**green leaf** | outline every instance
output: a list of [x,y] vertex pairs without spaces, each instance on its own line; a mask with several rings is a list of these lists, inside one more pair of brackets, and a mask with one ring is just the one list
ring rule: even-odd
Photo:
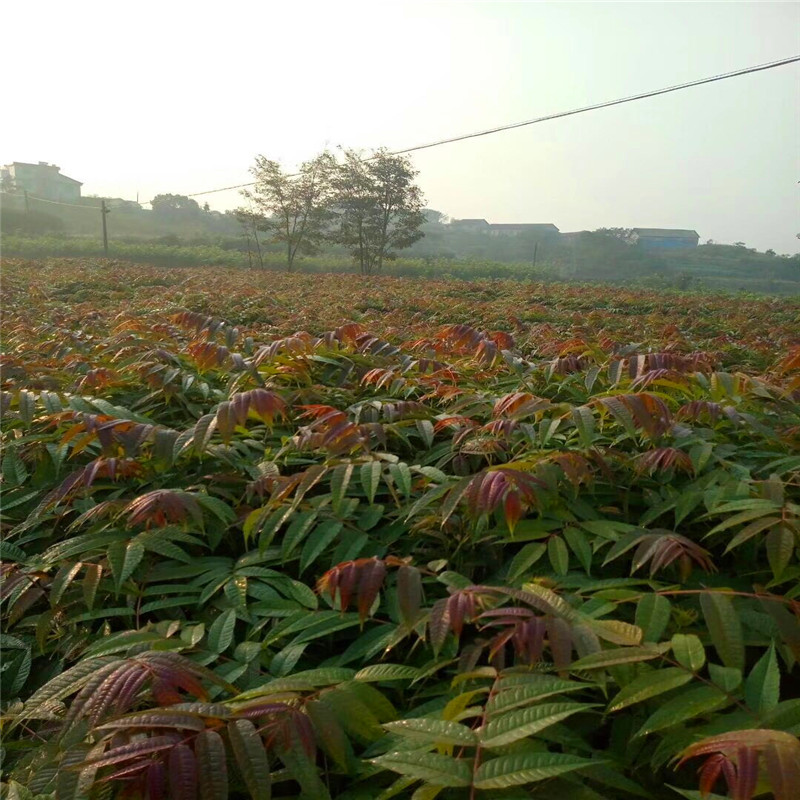
[[470,785],[472,777],[471,761],[433,753],[422,753],[421,752],[392,752],[370,760],[376,766],[396,772],[402,775],[429,782],[437,786],[450,787],[465,787]]
[[742,512],[727,519],[713,528],[706,536],[710,536],[736,526],[765,516],[780,511],[780,506],[771,501],[760,499],[748,499],[750,500],[735,501],[717,509],[712,513],[717,514],[738,510]]
[[211,651],[218,654],[223,652],[228,649],[233,639],[236,619],[236,611],[232,607],[222,612],[214,621],[209,628],[207,644]]
[[9,641],[12,637],[0,636],[0,645],[3,649],[3,665],[0,674],[0,685],[4,698],[10,700],[18,697],[29,676],[32,662],[31,652],[29,647],[23,645],[17,652],[10,646]]
[[446,483],[441,485],[436,485],[416,500],[407,513],[405,519],[407,521],[413,517],[436,500],[440,498],[452,488],[450,484]]
[[469,746],[474,746],[477,742],[477,736],[475,732],[466,726],[454,721],[421,717],[412,718],[386,723],[382,726],[391,733],[423,742],[433,744],[445,744]]
[[380,738],[384,733],[378,718],[369,707],[351,692],[341,689],[334,689],[323,693],[322,698],[331,708],[341,726],[353,737],[366,743],[370,743]]
[[[510,676],[501,680],[498,686],[498,690],[488,700],[485,707],[487,717],[555,695],[586,689],[594,684],[570,680],[566,680],[555,676],[530,674],[526,675]],[[512,678],[524,679],[522,683],[516,683]]]
[[454,512],[467,491],[472,481],[472,477],[468,476],[463,478],[451,488],[447,496],[440,509],[441,525],[443,526]]
[[302,798],[312,798],[316,800],[331,800],[330,794],[326,786],[323,782],[316,764],[305,750],[302,741],[302,733],[293,727],[290,731],[291,740],[288,745],[278,744],[277,748],[278,754],[291,775],[300,786]]
[[580,703],[546,703],[514,710],[492,718],[479,732],[482,746],[488,748],[502,747],[524,738],[531,736],[548,727],[576,713],[593,709],[595,705]]
[[272,511],[268,505],[254,510],[248,514],[242,527],[245,546],[249,545],[251,539],[258,537],[260,546],[265,547],[270,543],[276,531],[290,513],[290,509],[282,508]]
[[795,535],[788,525],[778,524],[771,528],[766,537],[766,549],[768,561],[775,577],[779,579],[790,562],[795,546]]
[[291,556],[295,549],[308,533],[311,529],[316,521],[318,512],[316,510],[305,512],[297,513],[283,536],[281,544],[281,557],[284,562]]
[[312,723],[319,742],[326,754],[332,758],[339,768],[345,772],[350,772],[353,756],[352,749],[342,726],[338,722],[333,710],[323,699],[306,701],[305,708],[306,712]]
[[354,681],[339,685],[341,689],[365,704],[380,722],[388,722],[397,719],[399,714],[385,694],[367,683]]
[[411,796],[410,800],[434,800],[446,787],[438,786],[431,784],[423,784],[417,788]]
[[579,528],[572,526],[566,528],[564,532],[564,536],[570,548],[588,575],[591,575],[592,555],[593,555],[591,546],[587,537]]
[[381,461],[373,461],[362,465],[360,471],[361,483],[370,504],[374,502],[375,494],[380,481],[382,466]]
[[89,610],[92,610],[97,589],[102,576],[102,566],[95,564],[89,564],[86,569],[86,573],[82,582],[82,590],[84,602]]
[[696,673],[703,667],[706,657],[704,648],[699,638],[693,634],[674,634],[671,640],[671,645],[673,654],[681,666]]
[[417,668],[405,665],[395,664],[373,664],[360,670],[353,676],[353,680],[364,682],[376,682],[398,680],[413,680],[420,676],[420,672]]
[[240,719],[229,723],[227,727],[228,736],[235,759],[241,775],[253,800],[271,800],[271,784],[269,763],[264,745],[254,725],[250,720]]
[[753,667],[745,682],[745,699],[749,707],[760,714],[771,711],[777,706],[780,698],[780,674],[774,642]]
[[[675,503],[675,525],[677,526],[703,501],[703,492],[700,490],[691,490],[680,494]],[[700,459],[697,458],[698,454],[698,448],[692,448],[689,453],[695,472],[699,473],[711,455],[712,447],[711,443],[704,443],[698,447],[708,447],[702,454]]]
[[403,462],[389,465],[389,472],[397,487],[406,497],[410,495],[412,487],[412,477],[411,472],[407,464]]
[[321,554],[336,538],[343,526],[343,523],[337,520],[329,520],[319,524],[306,541],[301,554],[300,565],[300,571],[302,572],[321,555]]
[[331,506],[335,514],[339,514],[342,502],[346,494],[347,490],[354,468],[352,463],[340,464],[332,471],[330,483],[331,489]]
[[[427,449],[430,449],[433,443],[435,434],[434,427],[430,420],[425,420],[417,419],[415,421],[415,425]],[[428,473],[424,470],[433,470],[436,468],[430,467],[423,467],[419,470],[427,475]],[[432,479],[437,480],[437,478]]]
[[41,713],[48,710],[55,701],[61,700],[80,689],[93,678],[101,670],[120,663],[116,657],[91,658],[80,661],[72,667],[59,674],[37,690],[26,702],[21,718],[35,718]]
[[474,786],[479,790],[502,789],[536,782],[569,772],[581,769],[600,762],[559,753],[541,752],[506,755],[483,762],[478,769]]
[[648,671],[624,686],[608,705],[607,712],[613,712],[646,700],[684,685],[692,680],[692,674],[678,667],[671,667]]
[[396,587],[396,596],[398,609],[402,623],[410,629],[420,618],[423,595],[422,577],[418,569],[408,565],[403,565],[397,570]]
[[368,531],[372,529],[383,518],[385,509],[384,505],[380,504],[375,504],[367,507],[360,515],[356,523],[361,530]]
[[24,483],[27,479],[28,473],[24,463],[18,454],[17,448],[8,444],[5,449],[5,454],[2,461],[2,475],[9,488],[18,486]]
[[706,592],[700,595],[700,602],[712,642],[720,658],[725,666],[744,670],[744,644],[741,623],[731,598],[718,592]]
[[641,539],[647,535],[647,531],[637,528],[623,534],[608,551],[603,562],[603,567],[615,559],[619,557],[639,543]]
[[54,578],[50,587],[50,596],[49,598],[51,606],[55,608],[59,603],[64,593],[72,581],[80,571],[83,565],[80,561],[63,566],[59,569]]
[[569,553],[566,545],[560,537],[556,536],[551,536],[548,540],[547,545],[548,557],[555,573],[558,575],[566,575],[569,568]]
[[571,413],[573,423],[578,431],[582,445],[586,448],[590,448],[594,442],[595,422],[595,418],[592,409],[586,406],[574,407]]
[[613,648],[596,652],[579,659],[570,665],[570,670],[576,671],[603,668],[616,665],[651,660],[662,655],[669,650],[669,645],[638,646]]
[[668,625],[671,613],[671,604],[666,597],[652,592],[643,596],[637,605],[635,615],[635,624],[643,629],[643,642],[658,642]]
[[193,429],[191,438],[193,451],[195,455],[202,455],[216,427],[216,413],[205,415],[198,420]]
[[724,553],[728,552],[752,538],[763,530],[780,522],[780,517],[768,516],[757,519],[739,531],[730,541],[726,547]]
[[230,580],[226,581],[223,587],[224,592],[229,601],[235,606],[244,609],[247,603],[247,596],[248,580],[247,576],[233,574],[235,575]]
[[674,726],[699,716],[707,714],[722,707],[729,701],[725,693],[716,687],[701,686],[682,693],[664,704],[648,718],[636,733],[635,737],[644,736],[660,730]]
[[730,693],[737,689],[742,684],[742,673],[739,669],[735,668],[721,666],[713,663],[709,663],[708,667],[711,680],[724,691]]
[[108,546],[108,561],[115,579],[115,588],[118,593],[121,589],[122,585],[131,575],[143,558],[146,548],[140,543],[134,540],[129,542],[115,542]]
[[531,577],[526,574],[532,565],[534,564],[543,556],[547,549],[546,545],[540,542],[533,542],[526,545],[516,554],[509,564],[507,575],[507,582],[514,583],[521,578]]
[[201,507],[209,511],[225,526],[236,520],[236,515],[233,509],[229,505],[219,498],[201,492],[194,495],[197,502]]

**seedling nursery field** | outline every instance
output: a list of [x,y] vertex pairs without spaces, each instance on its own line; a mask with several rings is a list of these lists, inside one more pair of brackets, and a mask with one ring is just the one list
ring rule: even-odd
[[561,800],[798,797],[800,784],[800,306],[791,299],[710,296],[536,283],[435,281],[223,269],[167,269],[85,260],[7,261],[3,270],[2,431],[2,719],[4,796],[18,798],[330,798],[352,800],[549,797]]

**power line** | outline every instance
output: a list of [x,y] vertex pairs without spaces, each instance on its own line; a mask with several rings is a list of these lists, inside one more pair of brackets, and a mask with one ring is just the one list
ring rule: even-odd
[[664,88],[579,108],[572,110],[539,117],[531,120],[509,124],[473,133],[450,138],[397,151],[394,155],[402,154],[456,142],[471,138],[475,138],[542,122],[565,117],[661,95],[693,87],[790,64],[800,61],[799,55],[768,63],[741,69]]
[[[400,155],[501,132],[583,113],[674,92],[693,87],[779,67],[800,61],[800,54],[775,61],[736,70],[663,88],[604,102],[539,117],[529,120],[504,125],[476,132],[443,139],[428,143],[390,152],[390,155]],[[190,194],[185,196],[193,197],[244,188],[255,185],[254,181]]]

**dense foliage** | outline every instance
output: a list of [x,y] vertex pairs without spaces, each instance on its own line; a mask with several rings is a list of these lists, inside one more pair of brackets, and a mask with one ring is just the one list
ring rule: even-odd
[[800,560],[800,335],[797,304],[510,283],[418,283],[396,279],[138,268],[110,263],[11,262],[4,266],[2,632],[2,712],[5,788],[9,797],[252,798],[604,798],[795,797],[800,778]]
[[[543,249],[535,265],[523,255],[502,261],[492,249],[484,254],[455,254],[448,249],[440,250],[435,244],[436,237],[427,228],[425,238],[382,267],[383,274],[402,277],[478,280],[487,279],[559,282],[605,282],[648,288],[800,295],[800,255],[789,258],[773,258],[760,254],[755,257],[736,248],[713,245],[699,247],[695,252],[646,257],[635,251],[629,252],[624,269],[618,269],[621,262],[615,259],[606,260],[604,250],[593,247],[597,236],[587,233],[588,243],[557,252]],[[115,258],[137,263],[170,266],[261,266],[269,270],[283,270],[286,266],[286,257],[280,245],[265,241],[260,229],[263,219],[260,215],[241,215],[238,236],[194,237],[164,236],[155,241],[138,238],[118,238],[112,230],[110,253]],[[4,255],[35,259],[54,257],[98,257],[104,254],[100,238],[57,236],[34,236],[9,234],[3,236]],[[353,257],[332,247],[330,252],[296,259],[297,272],[354,272]]]

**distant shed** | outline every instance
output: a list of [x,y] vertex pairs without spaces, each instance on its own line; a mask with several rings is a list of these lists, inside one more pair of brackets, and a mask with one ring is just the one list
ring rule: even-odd
[[454,220],[450,223],[454,227],[462,230],[479,231],[488,231],[490,226],[487,220],[482,218],[466,218]]
[[699,234],[693,230],[671,229],[634,228],[631,234],[631,241],[636,244],[646,249],[654,250],[677,249],[684,249],[697,247],[699,240]]

